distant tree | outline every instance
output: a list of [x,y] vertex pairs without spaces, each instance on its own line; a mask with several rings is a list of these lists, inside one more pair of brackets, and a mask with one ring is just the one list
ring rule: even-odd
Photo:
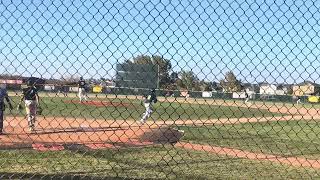
[[52,84],[56,85],[63,84],[64,81],[58,79],[50,78],[48,79],[46,79],[45,82],[47,84]]
[[228,71],[230,72],[227,72],[224,79],[220,81],[220,84],[225,91],[228,92],[236,92],[241,91],[241,83],[236,77],[232,71]]
[[91,78],[89,79],[88,80],[89,84],[94,84],[95,85],[100,84],[101,81],[99,79]]
[[66,74],[68,75],[62,75],[60,79],[63,81],[65,81],[67,83],[73,83],[79,81],[80,77],[81,76],[75,75],[70,75]]
[[133,62],[128,59],[127,58],[124,62],[124,64],[133,64]]
[[153,55],[152,58],[153,63],[158,66],[159,70],[159,77],[160,81],[159,83],[162,88],[166,87],[170,84],[170,80],[169,73],[172,67],[170,60],[164,58],[158,55]]
[[154,64],[150,56],[146,55],[140,55],[138,56],[133,58],[133,63],[136,64]]
[[203,79],[201,82],[200,80],[199,87],[200,91],[212,91],[212,87],[210,82],[205,82]]
[[190,90],[198,90],[199,88],[199,80],[197,76],[192,72],[194,71],[181,71],[179,74],[180,77],[178,81],[177,80],[177,85],[178,87]]
[[133,61],[127,60],[124,62],[127,64],[133,63],[136,64],[150,64],[157,65],[157,68],[159,68],[159,86],[162,88],[168,87],[170,83],[170,78],[169,74],[171,70],[172,66],[170,60],[166,59],[161,56],[157,55],[150,56],[146,55],[140,55],[133,58]]
[[293,87],[291,86],[289,86],[287,90],[287,94],[290,95],[294,94],[293,93]]
[[6,73],[4,74],[0,74],[0,78],[3,79],[22,79],[22,76],[20,75],[15,75]]

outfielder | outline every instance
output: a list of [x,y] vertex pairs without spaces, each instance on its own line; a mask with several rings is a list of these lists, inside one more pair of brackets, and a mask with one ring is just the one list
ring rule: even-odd
[[1,84],[0,87],[0,135],[4,134],[3,133],[3,127],[4,115],[5,107],[4,100],[5,98],[8,104],[10,109],[12,110],[13,108],[8,95],[7,92],[5,84]]
[[78,83],[78,96],[80,100],[81,103],[84,97],[85,101],[87,101],[87,96],[85,86],[86,88],[86,84],[83,78],[84,77],[80,77],[80,79]]
[[22,96],[21,97],[18,107],[18,109],[21,109],[21,102],[24,101],[26,110],[26,112],[28,119],[28,123],[29,129],[30,131],[34,131],[35,124],[37,111],[37,107],[39,107],[40,109],[39,103],[39,99],[38,92],[34,84],[31,80],[28,80],[27,83],[27,88],[23,88]]
[[144,96],[144,105],[146,110],[142,117],[140,121],[142,125],[143,124],[144,124],[149,117],[150,117],[153,112],[153,104],[158,102],[156,97],[155,91],[153,88],[148,95]]
[[301,98],[299,96],[296,102],[298,106],[298,104],[301,104]]

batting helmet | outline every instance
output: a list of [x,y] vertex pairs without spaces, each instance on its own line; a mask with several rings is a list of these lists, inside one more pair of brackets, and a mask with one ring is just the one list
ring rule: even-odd
[[29,81],[28,79],[26,83],[27,85],[28,86],[33,86],[34,84],[34,83],[30,78]]

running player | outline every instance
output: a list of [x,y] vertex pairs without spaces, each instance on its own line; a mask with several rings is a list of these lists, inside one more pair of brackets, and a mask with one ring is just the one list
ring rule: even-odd
[[140,121],[142,125],[143,124],[146,122],[147,118],[149,118],[153,112],[153,104],[158,102],[156,97],[155,91],[153,88],[148,95],[144,96],[144,105],[146,110],[144,114],[143,115],[143,116]]

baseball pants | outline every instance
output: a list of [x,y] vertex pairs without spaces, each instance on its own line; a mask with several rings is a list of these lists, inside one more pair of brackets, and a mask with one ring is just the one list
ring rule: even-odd
[[0,110],[0,134],[2,132],[3,128],[4,115],[4,111],[2,110]]
[[87,97],[86,93],[85,88],[79,88],[78,96],[81,102],[82,102],[82,101],[84,97],[85,101],[87,101]]
[[151,115],[153,113],[152,104],[153,103],[145,103],[144,105],[146,109],[145,113],[144,113],[142,118],[141,121],[142,122],[144,123]]
[[2,132],[3,128],[4,114],[4,109],[5,111],[4,107],[4,103],[2,102],[0,102],[0,134]]
[[28,123],[29,127],[34,127],[34,125],[36,118],[36,109],[37,111],[36,101],[32,100],[25,100],[25,106],[28,119]]

